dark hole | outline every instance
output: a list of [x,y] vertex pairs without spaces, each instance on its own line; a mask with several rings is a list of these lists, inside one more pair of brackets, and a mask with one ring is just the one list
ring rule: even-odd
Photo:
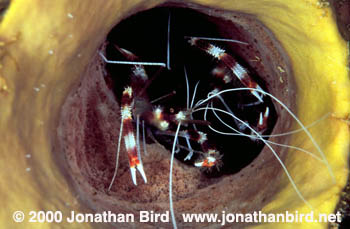
[[[222,19],[210,17],[193,10],[181,8],[169,8],[161,7],[139,13],[121,22],[109,33],[106,53],[108,60],[126,60],[124,56],[115,48],[114,44],[129,51],[138,56],[141,61],[167,63],[167,36],[169,12],[171,12],[170,53],[170,60],[171,70],[164,69],[160,70],[161,67],[145,67],[151,82],[145,93],[147,101],[152,101],[175,90],[176,94],[165,99],[154,102],[152,106],[162,106],[165,112],[175,112],[186,109],[187,94],[184,71],[186,67],[189,82],[190,94],[190,103],[196,83],[200,81],[195,99],[195,103],[200,100],[207,98],[208,94],[214,87],[221,83],[221,89],[245,87],[235,76],[231,83],[224,85],[213,77],[212,70],[219,64],[213,58],[197,48],[191,46],[184,37],[189,36],[221,38],[220,33],[217,29],[217,23],[221,23]],[[216,177],[237,172],[250,163],[260,152],[265,145],[260,141],[254,141],[247,137],[218,134],[209,129],[208,125],[195,124],[199,131],[206,133],[209,140],[221,154],[222,164],[219,169],[204,170],[207,177]],[[257,105],[248,106],[248,104],[254,103],[258,100],[248,91],[226,93],[221,96],[236,116],[249,123],[252,127],[257,126],[259,114],[269,107],[270,111],[267,128],[262,134],[270,134],[276,122],[277,116],[273,104],[267,96],[264,97],[264,102]],[[126,86],[130,84],[131,65],[108,64],[106,78],[113,89],[117,99],[120,104],[122,92]],[[258,73],[247,64],[242,56],[235,55],[233,47],[237,44],[215,41],[209,41],[213,44],[228,51],[238,62],[248,70],[250,75],[265,91],[266,89],[264,81],[260,78]],[[174,136],[169,136],[147,124],[148,132],[152,134],[156,140],[171,151]],[[223,132],[234,132],[219,121],[213,112],[208,111],[207,120],[217,129]],[[188,154],[187,149],[182,149],[174,156],[179,160],[191,166],[201,157],[200,153],[195,153],[190,160],[183,160]],[[219,113],[219,117],[226,123],[234,128],[238,129],[236,122],[229,116]],[[225,110],[223,103],[218,99],[213,99],[213,107]],[[194,120],[203,120],[204,111],[193,113]],[[197,151],[201,151],[200,145],[191,140],[191,147]],[[182,127],[181,130],[191,130],[195,128],[192,123]],[[179,138],[179,145],[189,148],[184,138]],[[172,124],[170,130],[175,133],[176,125]],[[146,137],[148,143],[153,141],[150,137]],[[249,134],[249,128],[244,133]]]
[[348,215],[349,216],[345,216],[342,220],[342,221],[339,226],[339,229],[343,229],[350,228],[350,216]]

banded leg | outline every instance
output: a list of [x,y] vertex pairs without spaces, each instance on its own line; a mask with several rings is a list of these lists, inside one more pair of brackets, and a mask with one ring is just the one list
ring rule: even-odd
[[138,148],[136,142],[136,138],[134,132],[132,113],[133,101],[133,92],[131,87],[127,87],[123,92],[121,103],[122,105],[121,113],[122,119],[122,124],[125,130],[123,133],[120,133],[124,140],[125,147],[128,154],[130,170],[133,183],[137,186],[136,177],[136,169],[139,171],[145,183],[147,183],[147,179],[143,169],[143,167],[140,157],[139,159]]
[[208,139],[206,134],[200,131],[192,130],[188,130],[190,131],[185,131],[183,132],[184,136],[196,142],[200,145],[202,149],[203,155],[201,158],[196,161],[194,165],[197,167],[208,168],[213,168],[215,165],[218,169],[221,164],[221,157],[220,153],[213,144],[210,143]]
[[[221,158],[220,154],[213,145],[208,142],[207,135],[201,131],[193,130],[189,130],[185,131],[181,131],[178,136],[185,138],[188,146],[189,153],[184,160],[190,160],[194,152],[191,146],[190,140],[196,142],[200,145],[202,149],[202,153],[203,157],[196,162],[194,166],[200,167],[211,168],[215,166],[219,167],[221,163],[220,157]],[[154,110],[147,113],[144,118],[147,122],[156,127],[160,130],[159,133],[172,136],[174,135],[172,131],[169,131],[170,124],[172,123],[176,124],[184,122],[196,122],[196,120],[192,120],[188,112],[186,111],[180,111],[175,114],[166,114],[161,107],[157,106]]]
[[[263,90],[249,75],[246,69],[237,62],[231,55],[227,54],[225,50],[221,48],[203,40],[193,37],[188,40],[191,46],[195,46],[202,50],[209,55],[213,57],[224,64],[240,81],[243,85],[248,88],[257,89]],[[251,90],[252,95],[253,95],[261,102],[263,102],[262,95],[255,91]],[[225,81],[229,81],[229,78],[221,78]],[[219,73],[222,72],[220,69],[216,69]]]

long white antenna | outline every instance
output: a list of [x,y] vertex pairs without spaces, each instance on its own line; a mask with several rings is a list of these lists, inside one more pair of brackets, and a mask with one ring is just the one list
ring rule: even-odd
[[211,110],[216,110],[220,112],[222,112],[229,115],[244,125],[252,131],[257,137],[260,140],[269,148],[277,160],[280,164],[289,180],[294,189],[296,193],[303,202],[307,205],[313,210],[313,208],[311,204],[307,201],[300,191],[297,186],[286,167],[276,152],[271,146],[265,139],[261,137],[261,135],[248,124],[243,121],[233,114],[221,109],[210,107],[204,107],[206,108],[201,107],[203,108],[198,108],[193,111],[193,112],[197,112],[197,111],[210,109]]
[[137,62],[131,61],[115,61],[109,60],[105,57],[101,51],[100,50],[99,54],[106,63],[111,64],[119,64],[136,65],[144,65],[155,66],[159,66],[166,67],[166,65],[165,63],[153,62],[139,62],[135,61]]
[[[323,160],[326,164],[327,168],[332,179],[334,184],[336,183],[336,179],[332,169],[328,162],[326,157],[324,153],[321,149],[320,147],[312,136],[310,132],[308,131],[304,125],[288,107],[281,101],[277,98],[271,94],[262,90],[258,89],[250,88],[232,88],[234,89],[229,89],[223,90],[215,94],[209,96],[205,99],[197,102],[194,108],[196,108],[207,102],[213,98],[216,97],[221,94],[229,92],[238,91],[256,91],[264,95],[267,95],[281,105],[292,117],[299,125],[303,130],[305,134],[306,134],[321,156]],[[260,133],[259,135],[259,139],[261,137]],[[266,144],[264,139],[263,142]],[[256,132],[255,130],[252,132]]]
[[172,69],[170,67],[170,30],[171,16],[171,12],[169,12],[168,20],[168,24],[167,39],[167,66],[166,66],[168,70]]
[[170,211],[173,227],[175,229],[177,229],[177,227],[174,210],[173,206],[172,193],[172,176],[173,164],[174,160],[175,150],[177,139],[179,132],[181,124],[181,122],[179,122],[175,135],[172,150],[170,165],[169,180],[169,199]]
[[185,39],[191,38],[205,40],[216,41],[220,41],[229,42],[242,44],[246,45],[250,45],[248,43],[237,40],[232,39],[216,38],[203,37],[191,36],[184,36]]
[[119,161],[119,156],[121,143],[123,128],[123,119],[121,119],[120,131],[119,132],[118,144],[116,156],[115,166],[115,170],[113,176],[113,177],[110,184],[108,188],[108,191],[110,191],[113,184],[115,180],[117,173]]

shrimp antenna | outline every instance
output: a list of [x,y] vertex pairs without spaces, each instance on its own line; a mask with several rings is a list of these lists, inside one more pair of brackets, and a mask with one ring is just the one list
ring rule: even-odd
[[[264,95],[267,95],[281,105],[293,118],[300,126],[306,134],[321,156],[323,160],[325,162],[330,175],[333,181],[333,183],[337,183],[332,169],[328,162],[326,157],[320,147],[312,136],[311,134],[303,124],[289,108],[281,101],[277,98],[271,94],[260,89],[250,88],[235,88],[233,89],[229,89],[223,90],[219,92],[216,94],[208,96],[206,99],[197,102],[195,106],[195,108],[202,105],[217,96],[224,93],[236,91],[256,91]],[[259,139],[261,137],[260,133],[259,135]],[[255,129],[253,132],[256,133]],[[264,139],[263,142],[266,144]]]
[[113,184],[115,180],[117,173],[119,161],[120,148],[122,136],[123,128],[123,119],[120,120],[122,120],[121,122],[119,134],[118,143],[117,151],[116,156],[115,166],[115,170],[113,176],[113,177],[110,184],[108,188],[108,191],[110,191]]
[[197,108],[199,109],[194,110],[194,112],[202,110],[208,110],[208,109],[212,110],[216,110],[224,113],[229,115],[235,119],[236,119],[244,125],[254,133],[271,151],[276,158],[278,162],[279,162],[288,178],[292,185],[295,191],[301,200],[312,209],[313,209],[312,205],[306,200],[299,190],[289,172],[283,162],[280,158],[276,152],[268,142],[255,130],[248,124],[240,119],[236,116],[235,115],[221,109],[210,107],[206,106],[208,107]]
[[157,66],[166,67],[166,65],[165,63],[153,62],[146,62],[130,61],[115,61],[109,60],[105,57],[101,51],[100,50],[99,54],[106,63],[111,64],[119,64],[136,65],[142,65]]
[[249,45],[248,43],[237,40],[232,39],[216,38],[203,37],[191,36],[184,36],[185,39],[190,39],[192,38],[204,40],[217,41],[229,42],[242,44],[245,45]]
[[179,132],[181,126],[181,122],[179,122],[175,135],[172,148],[172,151],[170,163],[169,181],[169,205],[170,211],[173,227],[175,229],[177,229],[177,227],[175,215],[173,206],[172,189],[172,175],[174,159],[175,149]]
[[170,33],[171,17],[171,13],[169,10],[168,23],[167,38],[167,64],[166,66],[168,70],[171,70],[170,65]]

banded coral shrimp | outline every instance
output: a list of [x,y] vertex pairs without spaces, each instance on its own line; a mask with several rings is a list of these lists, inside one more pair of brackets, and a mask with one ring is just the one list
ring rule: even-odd
[[[180,79],[177,84],[180,85],[176,91],[176,95],[187,95],[187,90],[184,83],[185,81],[183,75],[183,69],[181,65],[179,72],[181,71],[181,73],[169,75],[174,77],[168,77],[167,80],[161,80],[157,82],[155,80],[150,84],[150,88],[149,90],[153,93],[147,93],[148,95],[152,95],[154,100],[156,99],[172,91],[173,91],[173,87],[159,91],[150,89],[153,88],[159,88],[159,85],[164,85],[165,83],[169,84],[169,78],[175,78],[179,75],[181,75]],[[180,134],[176,134],[178,128],[172,128],[171,133],[162,133],[158,130],[153,130],[153,135],[155,135],[156,140],[162,143],[166,147],[170,149],[174,152],[174,147],[176,148],[176,141],[173,140],[175,136]],[[175,96],[169,98],[165,101],[161,101],[162,105],[167,109],[169,113],[174,112],[181,110],[177,107],[187,107],[183,104],[189,103],[183,101],[190,100],[188,96],[182,97],[182,99],[175,99],[174,100]],[[202,80],[201,80],[198,87],[199,92],[196,96],[191,98],[196,98],[195,108],[201,104],[197,101],[203,100],[202,101],[206,99],[209,91],[205,90],[202,93],[201,91],[203,87],[202,85],[207,85],[211,84],[209,80],[207,82]],[[254,112],[248,112],[247,111],[247,115],[243,115],[244,117],[248,117],[248,114],[252,114],[253,118],[244,118],[247,119],[244,123],[248,123],[253,126],[255,125],[251,123],[257,123],[259,119],[261,112],[265,112],[266,105],[262,108],[260,108]],[[185,163],[193,164],[194,161],[183,160],[188,156],[188,151],[187,142],[182,140],[179,144],[179,148],[186,148],[181,155],[181,153],[176,154],[173,156],[180,158],[179,160],[183,161]],[[198,80],[192,76],[199,75],[195,73],[195,69],[194,64],[190,64],[186,66],[186,67],[190,81],[190,88],[192,89],[194,84],[195,86]],[[222,167],[218,174],[215,170],[207,175],[209,176],[218,177],[222,175],[226,175],[230,173],[226,169],[231,169],[235,166],[228,166],[228,164],[223,158],[224,162],[223,166],[229,167],[227,168]],[[217,118],[215,114],[211,114],[211,117],[207,118],[212,125],[209,126],[218,126],[222,122]],[[107,50],[107,55],[108,59],[120,59],[124,57],[118,56],[113,56],[119,53],[115,50]],[[197,61],[201,63],[209,63],[213,60],[208,60],[208,56],[203,55],[199,54],[196,58]],[[224,109],[225,109],[223,105],[222,106],[218,97],[213,103],[213,108],[216,108],[219,113]],[[246,104],[250,104],[255,101],[254,97],[250,97],[250,100],[239,103],[241,104],[239,105],[244,107],[243,110],[248,109],[249,106]],[[259,146],[259,145],[263,147],[264,145],[259,143],[259,144],[252,143],[251,137],[252,138],[255,136],[249,135],[249,137],[242,138],[249,142],[249,145]],[[223,119],[225,119],[225,123],[229,122],[228,126],[236,125],[236,119],[230,119],[228,122],[224,116],[220,114],[218,115]],[[128,76],[128,70],[121,70],[119,69],[114,71],[119,73],[117,74]],[[177,58],[175,54],[171,54],[173,62],[170,63],[172,69],[177,69],[173,65]],[[119,46],[124,47],[128,50],[132,50],[132,52],[136,54],[136,52],[131,48],[124,46],[120,41],[116,42]],[[198,120],[198,119],[203,120],[203,112],[202,115],[197,115],[201,117],[199,119],[196,114],[192,114],[194,115],[193,119]],[[242,108],[229,104],[230,108],[238,110]],[[237,100],[235,99],[228,97],[224,97],[224,101]],[[213,66],[208,66],[205,71],[210,73]],[[184,36],[189,36],[188,32],[180,34],[182,40]],[[152,76],[152,72],[157,70],[148,69],[149,75]],[[123,77],[118,79],[118,82],[120,82],[127,79],[127,77],[123,78]],[[204,106],[203,111],[208,111],[211,109]],[[273,117],[273,106],[271,106],[271,117]],[[109,64],[108,68],[113,68],[115,67],[120,68],[120,66],[110,66]],[[249,94],[249,89],[247,89],[245,95]],[[119,89],[116,91],[122,92],[123,88]],[[171,53],[178,52],[180,51],[175,50]],[[256,106],[252,105],[251,107],[256,109]],[[246,97],[241,95],[236,96],[239,97]],[[268,132],[263,134],[268,136]],[[167,47],[165,44],[161,47]],[[264,92],[266,92],[264,86],[261,86],[264,88]],[[271,124],[267,125],[272,128]],[[166,134],[173,135],[170,137]],[[166,53],[163,49],[162,53]],[[137,51],[137,55],[141,56]],[[202,125],[196,125],[197,126],[202,127]],[[146,141],[150,141],[150,139],[146,139]],[[237,159],[237,155],[233,156]],[[243,132],[238,134],[243,135]],[[191,47],[186,46],[187,49]],[[159,61],[157,57],[156,62]],[[174,45],[170,46],[174,48]],[[193,52],[199,52],[199,50]],[[148,54],[142,56],[144,56],[148,56]],[[182,54],[178,56],[184,56]],[[266,98],[270,98],[267,95]],[[236,111],[232,112],[236,114]],[[207,125],[203,125],[206,128]],[[181,135],[179,139],[182,139]],[[226,161],[232,161],[231,159]],[[260,136],[258,135],[255,133],[256,136]],[[161,56],[162,55],[158,55],[158,57]],[[109,70],[112,72],[114,70]],[[158,76],[160,79],[162,77]],[[246,132],[244,134],[248,135]],[[187,59],[191,59],[190,57]],[[172,85],[176,85],[175,83]],[[243,89],[240,91],[244,91]],[[244,125],[243,123],[242,121],[242,125]],[[234,168],[238,170],[240,169]],[[183,42],[186,43],[186,41]],[[167,33],[162,33],[165,34]],[[180,133],[180,128],[179,131]],[[238,131],[241,132],[243,131]],[[233,138],[228,138],[231,139]],[[194,150],[197,151],[199,150]]]

